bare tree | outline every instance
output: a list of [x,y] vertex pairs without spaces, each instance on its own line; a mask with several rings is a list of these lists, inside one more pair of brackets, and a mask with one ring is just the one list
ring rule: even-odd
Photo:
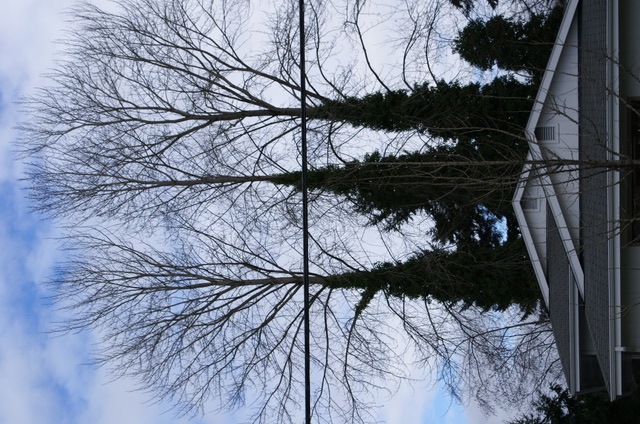
[[[302,337],[300,196],[292,187],[273,183],[276,177],[297,171],[299,158],[297,140],[300,129],[296,9],[288,0],[266,10],[255,10],[250,1],[170,0],[122,0],[115,3],[113,13],[85,3],[71,13],[80,23],[65,41],[67,55],[51,76],[51,84],[25,103],[33,119],[24,125],[22,152],[30,157],[29,181],[38,208],[67,224],[69,258],[52,281],[61,304],[73,310],[75,318],[63,330],[97,329],[104,338],[100,361],[111,365],[116,374],[132,374],[189,413],[200,412],[211,397],[222,407],[254,406],[256,422],[294,422],[302,388]],[[408,376],[403,351],[411,348],[418,362],[433,369],[456,398],[469,392],[489,409],[495,397],[520,399],[544,381],[558,379],[559,371],[550,326],[534,313],[523,319],[521,311],[486,312],[472,305],[438,303],[427,297],[398,296],[383,290],[371,293],[363,304],[365,290],[335,283],[341,276],[368,270],[385,261],[403,262],[417,251],[429,251],[441,245],[425,237],[433,223],[428,215],[416,213],[411,224],[391,233],[355,214],[343,198],[322,191],[314,193],[311,209],[312,357],[314,384],[314,415],[318,421],[366,422],[377,419],[370,404],[376,395]],[[346,163],[367,149],[396,153],[443,142],[420,131],[386,132],[357,127],[322,112],[323,104],[376,91],[411,87],[412,81],[435,81],[456,21],[435,25],[455,10],[448,1],[419,2],[403,1],[391,9],[367,2],[310,2],[308,6],[309,98],[311,158],[314,167]],[[427,278],[447,280],[449,272],[434,260]],[[403,54],[386,63],[372,51],[399,48]],[[397,37],[384,44],[374,32],[391,24]]]

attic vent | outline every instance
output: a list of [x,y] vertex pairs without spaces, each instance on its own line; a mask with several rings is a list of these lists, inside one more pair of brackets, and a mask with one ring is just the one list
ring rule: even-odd
[[540,141],[544,141],[555,140],[555,126],[544,126],[542,127],[536,127],[535,130],[535,135],[537,140]]
[[520,204],[523,210],[532,211],[538,211],[539,209],[539,199],[536,198],[524,197],[520,200]]

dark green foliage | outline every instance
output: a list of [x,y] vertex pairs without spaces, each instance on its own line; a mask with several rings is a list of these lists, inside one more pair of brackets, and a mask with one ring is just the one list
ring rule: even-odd
[[354,126],[390,132],[416,131],[451,141],[463,141],[478,140],[475,144],[484,150],[493,150],[492,157],[506,145],[512,149],[521,149],[524,144],[522,132],[532,106],[536,87],[530,84],[526,84],[509,77],[500,77],[485,85],[474,83],[463,85],[456,82],[448,83],[440,80],[434,87],[427,84],[416,85],[412,91],[400,90],[373,93],[362,97],[350,97],[343,100],[329,101],[310,112],[311,118],[345,122]]
[[[461,145],[438,148],[425,152],[383,157],[377,152],[368,156],[362,161],[353,161],[342,167],[333,166],[308,172],[308,187],[312,190],[329,191],[349,198],[356,211],[370,217],[371,224],[383,223],[388,230],[394,229],[406,222],[419,210],[431,216],[435,223],[432,236],[439,242],[455,244],[459,246],[474,245],[489,247],[499,246],[504,238],[511,240],[517,238],[518,232],[510,203],[521,166],[519,161],[505,161],[502,165],[488,164],[482,160],[478,151],[470,148],[464,153]],[[278,177],[278,182],[299,187],[300,181],[299,173],[292,173]],[[496,224],[505,218],[508,230],[506,236]]]
[[600,424],[604,423],[615,424],[634,424],[638,422],[640,415],[640,393],[636,392],[613,402],[609,401],[605,394],[599,393],[588,394],[579,396],[573,396],[567,391],[558,386],[553,386],[551,395],[542,395],[534,404],[536,414],[526,414],[508,424]]
[[475,246],[454,251],[440,250],[425,251],[415,255],[404,263],[383,263],[366,272],[355,272],[330,277],[326,282],[327,286],[335,288],[362,289],[363,293],[361,301],[355,313],[361,312],[376,292],[382,292],[389,296],[401,298],[436,300],[448,305],[459,304],[463,307],[477,306],[485,310],[503,310],[513,305],[519,305],[523,312],[531,313],[536,306],[539,298],[539,290],[528,261],[522,240],[515,241],[491,248]]
[[[354,126],[389,132],[418,131],[447,141],[442,146],[394,157],[384,157],[376,153],[360,161],[351,162],[342,168],[330,167],[313,171],[309,188],[334,192],[348,197],[357,211],[370,217],[372,223],[383,223],[390,230],[406,222],[418,211],[426,212],[435,220],[433,235],[438,241],[462,245],[498,246],[501,240],[495,225],[502,219],[507,219],[507,241],[518,235],[509,202],[527,149],[523,134],[537,88],[535,80],[546,63],[563,11],[557,6],[549,15],[535,14],[527,22],[508,20],[499,16],[486,22],[472,21],[460,34],[456,47],[463,57],[477,66],[486,69],[496,64],[506,70],[531,72],[532,81],[524,82],[511,76],[502,76],[485,85],[440,81],[435,85],[416,85],[413,90],[395,90],[327,102],[310,113],[311,117],[349,123]],[[482,165],[491,161],[512,162],[504,165]]]
[[[502,219],[507,219],[509,239],[517,235],[510,204],[516,180],[526,153],[524,127],[533,103],[535,87],[505,76],[485,85],[440,82],[435,86],[419,85],[411,92],[400,90],[331,102],[313,111],[312,117],[347,122],[355,126],[391,132],[417,130],[451,142],[425,151],[385,157],[377,153],[368,156],[362,161],[354,161],[341,168],[331,167],[310,172],[310,189],[333,191],[350,199],[357,211],[370,217],[372,223],[383,222],[387,229],[393,229],[406,222],[418,211],[427,212],[435,221],[433,234],[437,241],[458,244],[499,245],[501,237],[495,226]],[[501,161],[503,165],[486,164],[492,161]],[[294,179],[288,182],[295,185],[298,180]]]
[[532,14],[528,20],[522,21],[496,16],[486,21],[478,20],[472,20],[460,33],[458,37],[454,42],[454,51],[458,52],[469,63],[483,70],[488,70],[496,66],[504,70],[515,72],[525,72],[539,82],[548,60],[563,14],[563,10],[560,6],[553,8],[549,14]]
[[[474,4],[477,0],[449,0],[451,4],[460,9],[467,15],[470,13],[473,8]],[[494,9],[497,5],[499,0],[485,0]]]
[[[362,298],[356,309],[356,315],[360,313],[378,291],[394,297],[422,298],[437,300],[451,305],[460,303],[466,307],[473,305],[486,310],[503,310],[512,305],[518,305],[525,314],[530,314],[538,303],[539,291],[517,227],[510,203],[521,165],[517,162],[505,162],[499,165],[476,162],[471,152],[459,156],[456,152],[459,147],[450,146],[426,152],[384,157],[377,153],[366,157],[362,162],[354,161],[342,167],[335,166],[309,171],[308,186],[311,190],[329,191],[347,197],[358,212],[368,215],[374,223],[384,221],[389,230],[409,220],[418,209],[427,213],[434,219],[433,237],[440,242],[455,245],[455,250],[439,249],[418,253],[404,263],[383,263],[369,271],[338,275],[327,280],[327,286],[362,290]],[[272,182],[290,185],[299,189],[300,173],[291,173],[275,177]],[[497,224],[501,219],[506,219],[507,231],[503,231]]]
[[[464,307],[473,305],[485,310],[503,310],[512,305],[518,305],[525,315],[531,313],[538,303],[540,294],[516,224],[510,202],[521,164],[507,161],[500,165],[476,162],[477,150],[462,154],[460,146],[441,147],[427,152],[384,157],[377,153],[367,156],[364,161],[354,161],[341,167],[335,166],[309,171],[307,184],[310,190],[328,191],[345,197],[350,200],[357,212],[370,216],[372,223],[384,222],[389,230],[409,220],[416,211],[426,212],[434,219],[433,238],[441,242],[455,246],[455,250],[439,249],[418,253],[404,263],[382,263],[369,271],[345,274],[332,277],[326,281],[326,286],[362,290],[361,300],[356,307],[356,315],[363,310],[377,292],[400,298],[421,298],[439,301],[449,305],[460,304]],[[300,173],[291,173],[273,177],[274,183],[300,187]],[[502,219],[507,221],[506,233],[497,224]]]
[[[460,34],[455,47],[465,60],[485,70],[495,65],[511,72],[524,72],[531,78],[501,76],[487,84],[438,81],[435,85],[418,84],[411,90],[395,90],[325,102],[309,111],[309,118],[347,123],[357,127],[389,132],[416,131],[444,141],[439,146],[394,156],[383,156],[377,152],[359,160],[309,171],[308,186],[310,190],[331,192],[348,198],[356,211],[369,217],[371,225],[381,223],[389,230],[398,228],[419,211],[428,214],[434,221],[431,237],[448,248],[421,252],[402,263],[383,263],[368,271],[349,273],[327,279],[327,286],[361,290],[361,300],[356,307],[356,316],[364,309],[377,292],[383,292],[392,297],[434,299],[449,305],[476,306],[485,310],[503,310],[516,303],[527,314],[538,305],[539,292],[515,221],[510,203],[527,149],[523,131],[535,98],[538,81],[546,63],[562,13],[558,7],[549,16],[532,15],[531,20],[524,22],[497,17],[486,22],[472,21]],[[300,174],[292,173],[274,177],[274,182],[300,188]],[[473,2],[464,0],[452,3],[469,11]],[[506,222],[506,232],[500,225]]]
[[496,149],[493,139],[508,139],[507,147],[513,148],[514,139],[521,139],[522,130],[530,112],[542,72],[545,68],[564,10],[559,6],[552,9],[549,14],[532,14],[527,22],[496,16],[487,21],[473,20],[460,33],[454,44],[454,48],[463,58],[473,65],[484,70],[490,69],[495,65],[506,71],[524,73],[532,78],[528,82],[510,75],[499,77],[487,84],[438,81],[435,85],[416,84],[412,90],[391,90],[369,94],[362,97],[350,97],[326,102],[310,111],[309,117],[349,123],[354,126],[390,132],[417,131],[446,140],[459,142],[474,139],[478,144]]

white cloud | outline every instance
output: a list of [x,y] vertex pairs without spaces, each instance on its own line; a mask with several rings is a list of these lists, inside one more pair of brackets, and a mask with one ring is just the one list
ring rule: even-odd
[[436,396],[437,392],[434,387],[416,388],[414,384],[409,384],[405,382],[401,386],[397,393],[385,403],[380,417],[385,422],[390,424],[399,423],[423,423],[432,422],[428,418],[431,414]]

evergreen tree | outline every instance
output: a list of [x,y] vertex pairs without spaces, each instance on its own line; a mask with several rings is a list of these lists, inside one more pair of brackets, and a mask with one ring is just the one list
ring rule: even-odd
[[416,131],[440,138],[447,141],[470,142],[474,140],[480,149],[493,151],[487,158],[499,154],[500,148],[522,149],[524,142],[521,132],[533,104],[533,98],[537,87],[528,82],[523,82],[509,76],[497,78],[487,84],[471,83],[463,85],[455,81],[451,82],[439,81],[434,87],[427,84],[416,85],[411,91],[401,90],[374,93],[360,97],[349,97],[345,99],[325,102],[320,106],[312,110],[310,116],[317,119],[337,120],[354,126],[391,132]]
[[362,290],[362,297],[355,310],[357,315],[365,308],[370,300],[379,292],[389,296],[405,299],[423,299],[428,301],[435,300],[450,306],[460,305],[463,309],[474,306],[486,311],[493,310],[504,310],[516,304],[526,316],[535,310],[539,297],[539,290],[532,271],[521,239],[492,248],[476,246],[460,248],[454,251],[436,249],[418,253],[403,263],[381,263],[368,272],[354,272],[330,277],[323,283],[329,287],[357,289]]
[[390,132],[417,131],[443,140],[443,144],[417,152],[387,157],[374,153],[359,161],[354,161],[341,167],[333,166],[311,172],[311,189],[326,189],[346,196],[353,202],[357,211],[370,216],[372,223],[384,222],[388,229],[395,228],[408,220],[413,213],[420,211],[428,213],[435,221],[434,236],[440,241],[461,244],[477,243],[495,246],[501,238],[496,232],[496,221],[507,219],[507,241],[518,235],[510,204],[521,165],[527,150],[524,129],[546,61],[562,15],[562,7],[556,7],[547,15],[533,14],[529,21],[519,21],[498,16],[484,22],[475,20],[462,30],[456,42],[456,48],[463,58],[481,69],[487,69],[495,65],[509,72],[527,71],[523,79],[508,75],[499,77],[487,84],[470,83],[465,85],[440,81],[434,86],[420,85],[411,90],[397,90],[326,102],[309,113],[314,118],[346,122],[354,126]]
[[[383,223],[387,230],[396,229],[419,211],[426,213],[434,220],[431,237],[442,243],[455,246],[455,251],[421,252],[404,264],[384,264],[368,273],[339,276],[340,281],[365,289],[359,309],[379,290],[395,295],[430,297],[448,303],[460,301],[466,306],[475,305],[485,309],[504,309],[511,304],[516,304],[529,313],[540,297],[510,204],[527,148],[524,133],[524,127],[562,15],[562,7],[556,7],[548,14],[534,14],[526,22],[497,16],[487,21],[473,20],[461,32],[454,46],[464,59],[485,71],[495,65],[510,72],[525,72],[525,80],[507,76],[499,77],[485,85],[438,82],[435,86],[420,85],[411,90],[390,91],[326,102],[312,111],[311,116],[317,119],[338,120],[359,127],[391,132],[418,131],[442,139],[445,143],[424,151],[384,157],[376,152],[361,160],[309,172],[308,187],[312,190],[327,190],[349,199],[356,211],[369,217],[372,224]],[[294,172],[276,177],[275,182],[299,186],[299,174]],[[429,262],[445,256],[446,272],[435,277]],[[513,261],[505,271],[503,254],[506,249],[513,254],[505,256]],[[467,272],[473,268],[487,272]]]
[[611,402],[606,397],[605,393],[594,393],[577,396],[572,396],[569,391],[558,386],[552,386],[550,395],[544,394],[534,403],[535,413],[527,414],[509,422],[509,424],[599,424],[603,423],[614,424],[633,424],[637,422],[640,411],[640,392],[637,391],[630,395]]
[[498,15],[486,20],[477,19],[470,21],[460,33],[459,37],[454,42],[454,51],[458,52],[465,60],[482,70],[491,70],[494,66],[500,69],[513,72],[523,73],[530,76],[536,86],[540,81],[548,60],[550,50],[556,39],[557,31],[563,15],[563,7],[557,6],[548,13],[533,13],[526,22]]
[[[505,158],[499,163],[487,162],[476,149],[467,146],[467,153],[461,145],[440,147],[424,152],[383,157],[378,153],[367,155],[363,161],[353,161],[340,167],[336,166],[313,170],[308,173],[308,187],[312,190],[327,191],[344,196],[353,204],[356,211],[369,217],[371,225],[382,223],[387,230],[397,229],[419,211],[426,213],[435,221],[432,236],[440,243],[455,245],[459,247],[474,245],[486,247],[496,247],[504,242],[516,240],[519,234],[511,206],[511,199],[521,166],[516,157],[513,162]],[[300,176],[297,171],[274,177],[273,182],[292,185],[299,188]],[[507,232],[497,227],[504,220]]]
[[[356,309],[360,312],[378,291],[397,298],[419,298],[439,301],[449,305],[475,306],[485,310],[503,310],[516,303],[525,314],[532,312],[540,296],[511,207],[511,201],[527,149],[523,134],[536,92],[535,76],[539,74],[538,62],[549,54],[551,46],[546,40],[555,30],[561,11],[557,7],[549,16],[533,14],[528,22],[498,17],[485,22],[473,20],[460,33],[455,45],[462,58],[483,70],[495,64],[510,73],[485,84],[438,81],[435,85],[417,84],[410,90],[392,90],[336,100],[325,99],[308,109],[307,115],[314,120],[346,123],[355,127],[386,132],[420,132],[440,141],[438,145],[415,152],[385,157],[376,152],[342,165],[333,165],[309,171],[308,187],[312,190],[332,192],[349,200],[355,211],[368,217],[370,224],[382,224],[387,231],[398,229],[419,212],[426,213],[434,222],[430,236],[441,246],[429,251],[416,252],[405,262],[376,264],[371,270],[337,274],[320,280],[326,287],[362,290],[362,299]],[[246,177],[206,176],[186,182],[188,186],[266,182],[300,188],[300,172],[295,171],[278,174]],[[499,55],[502,51],[492,48],[494,42],[522,47],[510,62]],[[265,116],[275,114],[297,116],[295,109],[265,110]],[[40,205],[55,197],[43,192]],[[512,72],[527,70],[529,74],[517,77]],[[474,49],[467,47],[479,40],[480,44]],[[43,187],[51,186],[51,181],[41,181]],[[168,185],[181,184],[171,180]]]

